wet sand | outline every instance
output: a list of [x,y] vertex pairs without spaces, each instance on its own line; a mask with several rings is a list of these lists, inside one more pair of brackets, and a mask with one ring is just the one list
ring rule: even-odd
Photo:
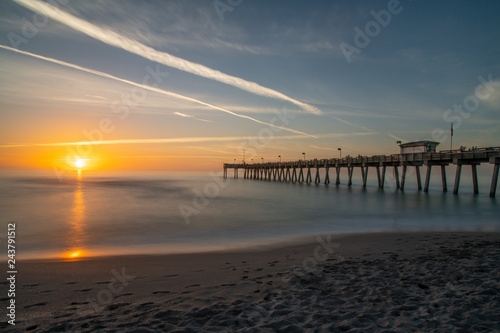
[[[384,233],[310,237],[299,242],[270,248],[241,251],[174,255],[109,257],[70,262],[46,261],[19,261],[16,285],[16,325],[12,326],[3,321],[0,327],[5,332],[121,332],[222,331],[263,332],[284,331],[291,332],[314,331],[352,332],[363,331],[448,331],[467,332],[500,330],[500,233],[444,232],[417,232],[413,233]],[[6,314],[8,282],[1,282],[0,287],[1,303]]]

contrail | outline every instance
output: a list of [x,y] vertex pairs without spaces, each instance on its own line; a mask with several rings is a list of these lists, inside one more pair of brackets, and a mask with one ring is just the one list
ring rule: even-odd
[[[189,143],[212,142],[226,142],[231,141],[254,140],[261,139],[257,136],[234,136],[230,137],[191,137],[169,138],[143,139],[118,139],[112,140],[90,141],[66,142],[44,143],[20,143],[4,145],[0,145],[0,148],[10,148],[36,146],[46,147],[59,146],[71,146],[94,145],[107,145],[130,144],[153,144],[176,143]],[[376,132],[368,133],[365,132],[361,133],[338,133],[320,134],[314,137],[301,135],[293,135],[277,136],[273,139],[280,140],[308,139],[327,138],[336,138],[348,136],[357,136],[374,135],[379,134]]]
[[290,102],[300,107],[304,110],[316,114],[322,114],[322,112],[314,106],[301,102],[272,89],[264,87],[254,82],[249,81],[223,73],[200,64],[189,61],[172,55],[168,53],[159,51],[143,44],[135,40],[119,34],[111,30],[100,27],[82,19],[78,18],[51,5],[39,1],[19,0],[12,0],[20,5],[33,11],[47,16],[80,32],[109,45],[117,47],[155,62],[203,77],[221,82],[255,94],[282,100]]
[[4,45],[0,45],[0,48],[8,50],[32,57],[36,58],[81,71],[110,79],[121,82],[141,88],[176,98],[185,100],[209,107],[235,116],[253,121],[264,125],[273,127],[291,132],[297,134],[313,137],[312,135],[296,130],[258,120],[249,116],[238,114],[229,110],[215,106],[211,104],[192,98],[172,92],[149,86],[124,79],[122,79],[106,73],[90,69],[55,59],[12,48]]

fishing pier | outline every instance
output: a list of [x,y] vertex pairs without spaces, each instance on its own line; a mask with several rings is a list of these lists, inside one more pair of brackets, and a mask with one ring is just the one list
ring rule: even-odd
[[[446,167],[450,165],[456,165],[455,181],[453,188],[453,194],[458,194],[462,170],[462,166],[471,166],[473,189],[475,194],[479,194],[477,170],[477,166],[483,163],[494,164],[489,196],[495,197],[498,180],[500,160],[500,147],[490,147],[486,148],[476,148],[471,151],[449,150],[451,151],[404,153],[398,154],[350,157],[326,159],[302,160],[287,162],[273,162],[249,164],[245,163],[227,163],[223,164],[224,172],[223,177],[227,179],[228,169],[233,169],[235,179],[239,177],[239,170],[243,168],[243,175],[244,179],[275,181],[279,182],[317,184],[322,182],[321,173],[323,173],[323,181],[326,185],[330,184],[330,169],[335,169],[335,185],[339,185],[341,181],[340,177],[342,168],[347,168],[347,186],[351,186],[355,167],[361,169],[362,187],[366,187],[369,169],[375,169],[380,190],[384,188],[386,169],[393,167],[397,189],[404,190],[408,167],[415,169],[418,190],[428,191],[430,182],[432,167],[439,167],[441,171],[441,180],[443,192],[447,192],[448,188],[446,176]],[[424,186],[422,186],[420,167],[426,166],[426,172]]]

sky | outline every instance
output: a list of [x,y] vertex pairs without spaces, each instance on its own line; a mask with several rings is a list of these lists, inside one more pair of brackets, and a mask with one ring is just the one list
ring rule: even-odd
[[75,168],[75,161],[84,159],[87,169],[132,170],[220,170],[224,162],[248,162],[289,161],[301,159],[304,152],[307,159],[346,156],[391,154],[399,152],[397,141],[433,140],[440,142],[439,150],[451,149],[450,128],[453,122],[453,148],[500,146],[500,1],[395,1],[271,1],[226,0],[204,1],[5,0],[0,2],[0,168],[41,168],[59,170]]

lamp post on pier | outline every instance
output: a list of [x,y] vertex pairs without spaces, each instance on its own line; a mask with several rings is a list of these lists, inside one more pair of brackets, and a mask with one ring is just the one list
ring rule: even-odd
[[339,153],[339,157],[341,160],[342,156],[342,149],[340,148],[338,148]]
[[305,160],[305,152],[302,153],[302,154],[304,157],[304,162]]
[[280,160],[280,165],[281,163],[281,155],[278,156]]

